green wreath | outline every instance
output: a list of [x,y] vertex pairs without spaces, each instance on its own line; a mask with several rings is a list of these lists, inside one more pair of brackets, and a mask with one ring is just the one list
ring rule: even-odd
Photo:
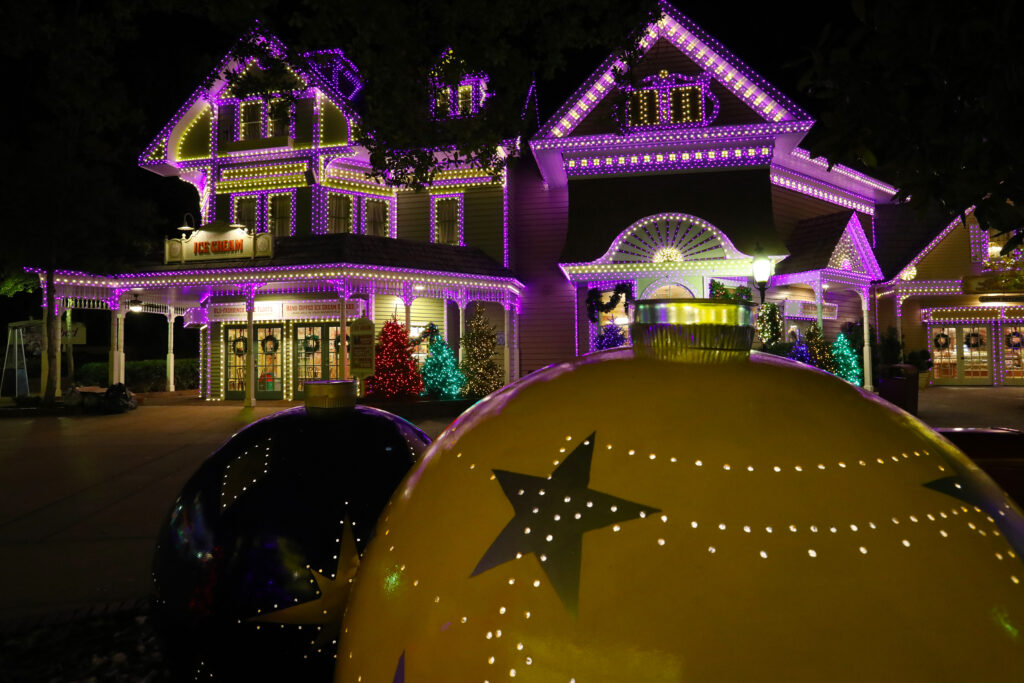
[[1005,340],[1007,348],[1014,349],[1021,349],[1024,344],[1024,334],[1018,331],[1014,331],[1006,334]]
[[598,323],[598,313],[608,313],[615,309],[621,301],[623,296],[626,298],[625,309],[628,316],[629,305],[633,302],[633,286],[629,283],[619,283],[614,289],[611,297],[608,302],[602,304],[601,299],[603,294],[602,290],[595,288],[590,289],[587,296],[586,302],[588,318],[592,323]]
[[976,332],[966,334],[965,339],[965,345],[969,348],[975,349],[984,346],[984,341],[980,334]]
[[938,333],[934,338],[933,342],[936,349],[941,350],[945,350],[949,348],[950,343],[950,339],[948,335],[944,333]]
[[248,343],[246,337],[238,337],[231,341],[234,354],[238,357],[242,357],[246,355],[248,351]]
[[305,354],[310,355],[317,353],[320,349],[320,337],[314,334],[305,336],[302,341],[302,349]]
[[260,341],[261,350],[265,354],[277,354],[279,347],[279,342],[275,335],[268,335]]

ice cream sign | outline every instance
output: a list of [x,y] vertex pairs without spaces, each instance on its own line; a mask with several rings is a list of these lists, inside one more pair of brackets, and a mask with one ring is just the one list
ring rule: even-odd
[[205,261],[246,258],[273,257],[273,239],[269,233],[250,234],[245,228],[233,228],[225,230],[214,230],[199,228],[187,237],[165,240],[165,263]]

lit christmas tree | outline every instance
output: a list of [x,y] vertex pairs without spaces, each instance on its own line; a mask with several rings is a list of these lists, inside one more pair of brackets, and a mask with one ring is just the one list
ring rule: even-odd
[[451,349],[445,341],[434,323],[430,323],[424,332],[424,337],[429,338],[429,354],[424,364],[421,372],[424,386],[424,394],[432,398],[453,399],[459,397],[466,383],[466,379],[463,373],[458,369],[458,362]]
[[775,303],[766,303],[760,306],[756,321],[756,328],[758,336],[762,343],[767,346],[776,342],[782,337],[782,321],[779,308]]
[[423,392],[423,380],[408,347],[409,340],[408,331],[393,318],[385,323],[382,328],[375,352],[375,373],[366,380],[366,390],[368,394],[385,398],[416,396]]
[[595,339],[594,345],[596,350],[602,350],[620,347],[626,344],[627,340],[626,336],[619,325],[609,323],[602,327]]
[[494,357],[497,346],[496,330],[485,317],[482,307],[477,304],[466,325],[466,331],[460,342],[463,353],[463,360],[460,367],[466,379],[465,394],[469,397],[482,397],[501,387],[504,383],[504,373],[502,368]]
[[858,386],[862,386],[862,373],[858,357],[844,334],[840,333],[832,345],[831,352],[837,366],[837,370],[835,374],[853,384]]
[[798,341],[793,346],[789,353],[786,356],[790,358],[806,364],[812,364],[809,350],[806,344],[802,341]]
[[806,335],[806,343],[810,356],[811,364],[817,367],[833,374],[837,373],[838,367],[832,355],[829,345],[825,340],[819,327],[816,322],[811,324]]

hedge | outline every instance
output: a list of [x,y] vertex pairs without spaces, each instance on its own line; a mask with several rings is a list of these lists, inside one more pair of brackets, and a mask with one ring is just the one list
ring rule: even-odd
[[[166,390],[166,360],[143,360],[141,361],[127,361],[125,365],[126,384],[131,391],[139,393]],[[198,359],[193,358],[176,359],[174,373],[176,390],[193,389],[198,388]],[[78,383],[88,386],[107,386],[108,378],[108,362],[92,362],[83,364],[75,373],[75,378]]]

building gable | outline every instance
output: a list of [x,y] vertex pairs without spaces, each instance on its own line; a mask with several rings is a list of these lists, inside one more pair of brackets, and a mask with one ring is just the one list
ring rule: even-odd
[[[139,156],[138,164],[163,175],[176,175],[179,161],[210,157],[210,151],[202,143],[204,131],[210,142],[225,127],[236,125],[236,121],[228,121],[214,112],[213,107],[221,99],[235,99],[234,86],[223,77],[227,71],[240,71],[244,75],[258,66],[256,57],[248,56],[241,63],[235,53],[240,51],[237,46],[218,63],[204,83],[198,87]],[[343,119],[357,120],[358,116],[348,101],[358,90],[358,78],[350,62],[338,51],[307,53],[292,56],[279,39],[257,26],[239,41],[238,45],[259,45],[273,58],[282,60],[288,73],[280,86],[293,92],[314,89],[322,102],[329,102],[334,110],[341,113]],[[309,117],[300,105],[295,115],[298,121]],[[331,136],[347,142],[348,134]]]
[[[806,113],[734,56],[719,43],[668,4],[662,2],[660,18],[650,25],[639,44],[643,57],[637,67],[640,78],[662,70],[693,76],[698,75],[695,71],[708,75],[713,83],[712,92],[720,96],[726,105],[723,115],[727,118],[752,123],[777,123],[787,121],[812,121]],[[538,138],[563,138],[570,135],[581,135],[576,129],[594,113],[600,114],[585,130],[591,130],[611,113],[607,104],[602,112],[601,105],[617,87],[614,71],[626,67],[616,56],[611,55],[541,129]],[[746,112],[736,107],[735,102],[741,103]]]

